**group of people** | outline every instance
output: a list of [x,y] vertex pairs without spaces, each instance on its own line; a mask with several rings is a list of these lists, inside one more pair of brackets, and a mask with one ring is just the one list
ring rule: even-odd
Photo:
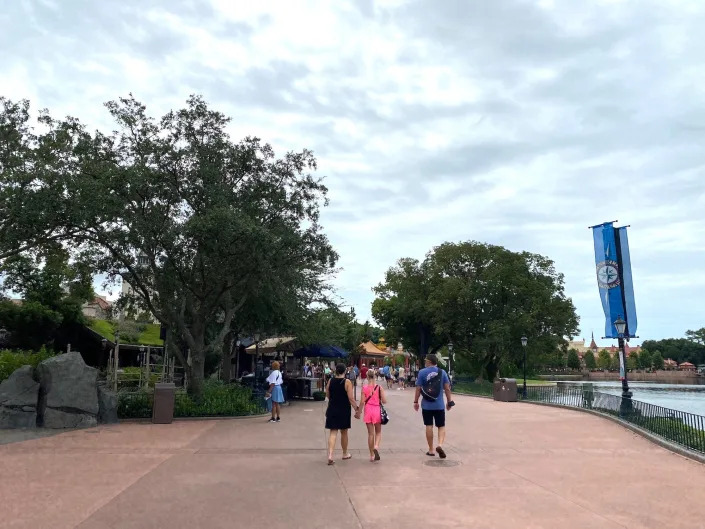
[[382,380],[386,381],[387,389],[393,389],[394,384],[398,384],[398,390],[404,390],[408,384],[412,383],[412,375],[411,371],[406,369],[402,366],[396,366],[386,365],[380,368],[373,366],[367,367],[364,363],[360,371],[363,382],[363,385],[368,373],[373,370],[376,380]]
[[[352,410],[356,419],[362,418],[368,432],[368,446],[371,462],[381,461],[379,450],[382,438],[383,418],[385,414],[383,405],[387,403],[386,389],[377,383],[378,370],[363,366],[360,373],[367,384],[363,385],[359,402],[355,401],[352,377],[346,377],[347,369],[344,364],[337,364],[333,378],[326,384],[326,396],[328,400],[325,428],[330,430],[328,441],[328,465],[334,465],[334,451],[339,431],[344,460],[352,459],[352,455],[348,450],[349,443],[348,432],[352,424]],[[451,410],[454,405],[451,395],[450,380],[446,371],[437,367],[438,361],[436,355],[426,355],[425,368],[420,371],[416,379],[416,391],[414,401],[414,409],[422,413],[428,447],[427,456],[435,457],[436,453],[442,458],[447,457],[443,447],[446,433],[445,420],[445,412]],[[434,449],[434,425],[438,432],[437,436],[438,442]],[[390,389],[389,379],[386,388]]]

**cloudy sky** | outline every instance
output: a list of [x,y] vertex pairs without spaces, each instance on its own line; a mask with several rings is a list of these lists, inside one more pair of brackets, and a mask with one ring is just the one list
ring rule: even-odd
[[0,11],[0,95],[30,99],[36,108],[48,107],[56,114],[72,114],[95,127],[112,130],[103,102],[132,92],[156,114],[181,106],[190,93],[202,93],[211,104],[234,118],[233,136],[258,135],[281,152],[309,147],[317,153],[332,201],[322,220],[341,257],[342,270],[335,283],[339,294],[363,319],[369,317],[373,286],[399,257],[419,257],[443,241],[477,240],[551,256],[566,277],[567,292],[577,305],[583,337],[602,336],[604,322],[596,285],[590,225],[616,219],[631,226],[630,238],[641,339],[683,335],[685,330],[705,326],[705,67],[705,2],[693,1],[449,0],[267,1],[5,0]]

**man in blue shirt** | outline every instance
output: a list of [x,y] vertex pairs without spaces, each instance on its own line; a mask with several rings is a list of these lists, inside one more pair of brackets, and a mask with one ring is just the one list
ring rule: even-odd
[[[422,388],[425,388],[421,406],[424,424],[426,428],[426,438],[429,449],[426,455],[434,457],[436,451],[443,460],[447,457],[443,447],[446,433],[445,422],[445,414],[446,410],[450,411],[454,403],[451,396],[450,380],[446,371],[437,367],[438,361],[436,355],[430,354],[425,357],[425,368],[420,371],[416,380],[416,389],[414,401],[414,410],[419,411],[419,399],[422,395]],[[438,395],[429,395],[427,389],[432,386],[434,377],[441,377]],[[434,449],[434,421],[438,431],[438,446]],[[444,403],[444,393],[448,403]]]

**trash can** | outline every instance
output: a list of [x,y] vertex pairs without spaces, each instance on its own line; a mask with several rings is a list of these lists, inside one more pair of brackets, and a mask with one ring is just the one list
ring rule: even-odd
[[171,424],[173,420],[175,399],[175,383],[156,383],[154,390],[153,407],[152,422],[155,424]]
[[508,378],[502,378],[494,382],[493,389],[493,397],[495,401],[508,402],[517,402],[517,384],[516,379]]

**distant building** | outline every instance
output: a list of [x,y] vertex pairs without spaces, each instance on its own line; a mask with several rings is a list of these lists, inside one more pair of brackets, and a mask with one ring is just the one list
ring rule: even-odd
[[664,360],[664,369],[669,370],[675,369],[678,367],[678,363],[672,359],[669,358]]
[[95,319],[108,319],[112,316],[111,312],[112,308],[112,304],[104,297],[100,296],[96,296],[93,300],[85,303],[82,307],[82,311],[84,316]]
[[690,371],[694,372],[696,371],[696,367],[695,365],[687,361],[682,363],[678,366],[680,371]]

